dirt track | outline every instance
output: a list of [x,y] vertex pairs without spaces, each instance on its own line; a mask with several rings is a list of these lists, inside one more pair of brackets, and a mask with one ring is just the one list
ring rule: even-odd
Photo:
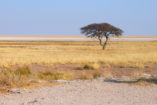
[[103,79],[96,79],[98,80],[88,81],[82,81],[78,80],[70,82],[64,83],[64,84],[52,87],[45,87],[38,89],[34,89],[30,91],[18,94],[9,94],[2,98],[0,98],[0,105],[157,105],[157,87],[148,87],[136,86],[132,86],[125,84],[106,83]]

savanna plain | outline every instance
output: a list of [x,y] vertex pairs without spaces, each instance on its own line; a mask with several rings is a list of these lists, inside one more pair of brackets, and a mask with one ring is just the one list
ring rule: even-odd
[[136,41],[132,42],[120,41],[110,41],[107,46],[106,50],[102,50],[102,48],[97,41],[0,41],[0,93],[1,91],[0,100],[0,105],[156,105],[156,101],[157,71],[157,41]]
[[86,79],[90,79],[102,77],[125,76],[133,76],[142,75],[146,74],[157,75],[157,41],[143,42],[109,42],[106,50],[101,50],[101,47],[98,42],[94,41],[76,42],[78,41],[0,41],[0,68],[1,66],[0,73],[0,90],[5,91],[11,88],[18,88],[34,86],[39,85],[38,80],[43,80],[47,81],[54,80],[63,80]]

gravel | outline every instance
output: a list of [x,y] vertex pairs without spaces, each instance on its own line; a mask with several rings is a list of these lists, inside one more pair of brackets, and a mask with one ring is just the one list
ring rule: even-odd
[[15,93],[11,93],[4,96],[0,98],[0,105],[157,105],[157,88],[156,86],[152,87],[147,86],[145,87],[139,86],[135,86],[124,84],[119,84],[104,82],[104,80],[102,79],[97,79],[92,81],[84,80],[77,80],[69,82],[65,82],[64,84],[55,86],[53,87],[47,86],[39,88],[34,89],[29,92]]

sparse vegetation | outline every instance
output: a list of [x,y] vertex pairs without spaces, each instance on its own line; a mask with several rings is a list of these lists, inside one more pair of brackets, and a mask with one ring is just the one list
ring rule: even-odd
[[86,75],[88,74],[82,74],[82,75],[78,77],[78,79],[85,80],[89,79],[90,78]]
[[95,72],[93,75],[94,80],[95,79],[101,77],[101,73]]
[[30,68],[26,67],[21,67],[19,68],[15,71],[16,76],[17,75],[21,75],[19,76],[24,75],[29,76],[31,73]]
[[58,72],[54,73],[50,71],[45,71],[47,72],[40,72],[38,75],[40,79],[49,80],[59,80],[60,79],[69,80],[74,78],[74,74],[72,73],[66,73]]
[[77,64],[88,64],[88,65],[96,63],[103,63],[109,67],[111,67],[115,66],[119,67],[120,65],[126,67],[144,67],[145,64],[153,64],[157,63],[157,49],[156,51],[157,42],[111,42],[109,43],[109,47],[105,52],[100,50],[97,46],[97,42],[88,42],[88,44],[85,42],[1,42],[0,49],[0,57],[1,61],[0,63],[0,67],[9,67],[14,65],[18,65],[22,66],[26,65],[37,64],[43,65],[62,64],[70,63]]
[[84,65],[83,69],[88,70],[93,70],[94,68],[92,66],[88,65]]
[[95,64],[86,64],[82,67],[78,67],[75,69],[80,70],[99,70],[100,69],[100,65],[97,63],[93,63]]
[[55,76],[52,72],[48,71],[46,72],[40,72],[38,75],[40,79],[50,80],[54,80],[55,78]]
[[16,71],[9,69],[5,69],[7,68],[3,69],[2,68],[0,75],[0,90],[6,90],[10,88],[17,87],[21,87],[28,86],[29,84],[29,76],[31,75],[30,70],[29,72],[29,74],[27,70],[28,70],[30,69],[25,68],[21,68],[16,70]]
[[93,69],[95,70],[99,70],[100,69],[100,65],[97,63],[93,63],[95,64],[92,64]]
[[103,76],[105,77],[103,78],[111,77],[114,75],[110,72],[112,71],[105,71]]
[[[61,79],[66,80],[70,80],[74,79],[75,75],[73,73],[67,72],[66,73],[58,72],[54,73],[49,71],[43,72],[36,72],[32,73],[28,67],[21,67],[14,70],[6,68],[2,69],[1,68],[0,77],[0,91],[2,90],[6,91],[11,88],[20,88],[31,85],[31,81],[29,80],[34,79],[36,81],[41,80],[39,79],[46,80],[48,82],[50,80],[57,80]],[[35,82],[33,83],[37,83],[39,82]]]
[[[30,85],[30,79],[40,79],[49,81],[50,80],[55,80],[59,79],[70,80],[78,78],[81,79],[97,78],[101,76],[108,77],[119,75],[125,75],[127,68],[134,70],[135,69],[139,70],[144,69],[148,72],[153,73],[153,69],[152,69],[151,65],[156,65],[157,61],[157,53],[156,45],[157,47],[157,42],[110,42],[108,47],[105,52],[100,50],[97,46],[97,42],[54,42],[48,41],[50,42],[0,42],[0,60],[1,58],[0,67],[0,90],[15,87],[21,87]],[[60,65],[70,65],[64,69],[68,70],[63,72],[57,70],[60,72],[48,71],[40,71],[36,70],[36,72],[32,72],[30,66],[34,64],[39,65],[46,65],[52,67],[56,69],[60,69]],[[143,73],[143,71],[135,72],[126,74],[132,76],[141,75],[138,73]],[[117,72],[113,72],[109,70],[114,68],[119,69],[124,69],[124,71]],[[80,73],[85,72],[84,75]],[[78,66],[73,66],[76,64]]]

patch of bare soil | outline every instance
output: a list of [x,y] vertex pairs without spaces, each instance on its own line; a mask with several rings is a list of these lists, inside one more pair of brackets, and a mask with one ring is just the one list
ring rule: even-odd
[[105,82],[104,79],[97,79],[92,81],[88,80],[77,80],[69,82],[64,83],[64,84],[51,87],[48,86],[36,89],[31,90],[27,92],[21,93],[12,94],[4,95],[6,96],[0,98],[0,105],[156,105],[157,103],[157,99],[156,101],[157,95],[157,87],[148,87],[136,86],[132,86],[125,84],[116,84]]
[[106,74],[104,73],[111,73],[112,76],[132,76],[147,73],[145,74],[157,75],[157,65],[155,64],[147,65],[143,68],[129,68],[113,67],[105,67],[102,63],[99,69],[98,70],[94,70],[89,68],[90,69],[86,69],[82,68],[86,65],[82,64],[55,64],[51,66],[43,65],[33,64],[29,66],[32,72],[42,72],[46,71],[57,72],[70,72],[76,74],[74,75],[79,75],[84,74],[91,75],[96,72],[101,73],[102,75],[102,76]]

